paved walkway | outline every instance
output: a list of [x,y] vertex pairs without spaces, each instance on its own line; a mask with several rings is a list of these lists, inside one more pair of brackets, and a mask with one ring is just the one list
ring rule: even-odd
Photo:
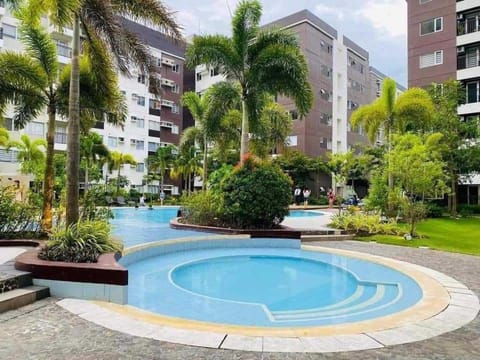
[[[0,359],[113,359],[161,359],[250,360],[297,359],[301,360],[326,359],[346,359],[439,360],[451,359],[460,360],[480,360],[480,317],[461,329],[425,341],[375,350],[350,353],[320,354],[295,354],[255,353],[221,350],[215,350],[178,345],[125,335],[106,329],[84,320],[60,308],[54,299],[47,299],[15,311],[0,314]],[[349,241],[328,243],[323,241],[320,246],[326,246],[366,252],[419,264],[445,273],[464,283],[480,297],[480,258],[471,256],[447,253],[423,249],[418,249]]]
[[26,251],[27,250],[21,247],[0,247],[0,264],[3,264],[13,259],[22,253]]
[[[294,229],[303,230],[313,231],[317,230],[321,231],[326,230],[332,230],[332,228],[329,228],[328,225],[331,221],[332,216],[338,212],[333,209],[321,209],[311,210],[309,209],[310,212],[319,212],[319,217],[289,217],[285,219],[281,224]],[[303,208],[296,208],[296,210],[303,210]]]

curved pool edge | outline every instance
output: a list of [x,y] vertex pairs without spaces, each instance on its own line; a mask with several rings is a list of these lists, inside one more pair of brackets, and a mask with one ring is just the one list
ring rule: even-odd
[[[82,300],[65,299],[60,301],[59,305],[85,319],[111,329],[132,335],[189,345],[227,349],[274,352],[316,352],[349,351],[375,348],[424,340],[460,328],[474,319],[480,308],[477,296],[464,285],[449,276],[425,267],[383,257],[358,252],[313,246],[301,246],[306,250],[333,253],[367,260],[386,265],[413,277],[424,290],[423,284],[427,286],[424,298],[418,305],[398,313],[377,319],[340,325],[311,328],[278,329],[214,324],[168,317],[142,310],[132,306]],[[246,240],[244,236],[235,236],[232,240],[240,238]],[[183,243],[177,239],[170,243]],[[132,249],[126,249],[129,253],[134,253]]]

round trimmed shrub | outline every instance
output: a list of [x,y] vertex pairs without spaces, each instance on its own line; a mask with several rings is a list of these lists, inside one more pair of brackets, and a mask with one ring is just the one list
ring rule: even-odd
[[270,163],[266,163],[258,162],[251,158],[246,158],[243,165],[233,171],[221,184],[221,192],[223,196],[223,221],[227,226],[244,229],[268,229],[273,228],[280,224],[288,214],[289,210],[288,208],[292,201],[291,191],[292,183],[290,178],[277,166]]

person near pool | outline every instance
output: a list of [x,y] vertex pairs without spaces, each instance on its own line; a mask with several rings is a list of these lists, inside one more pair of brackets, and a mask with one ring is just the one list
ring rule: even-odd
[[299,186],[298,185],[295,187],[294,194],[294,200],[296,205],[299,205],[300,203],[300,196],[302,192]]
[[145,206],[145,198],[143,194],[142,195],[140,198],[139,203],[140,206]]
[[333,208],[334,203],[335,199],[335,194],[331,188],[328,191],[328,195],[327,193],[329,203],[329,207],[332,208]]
[[308,200],[311,193],[310,189],[309,188],[305,188],[303,191],[304,203],[304,207],[308,206]]

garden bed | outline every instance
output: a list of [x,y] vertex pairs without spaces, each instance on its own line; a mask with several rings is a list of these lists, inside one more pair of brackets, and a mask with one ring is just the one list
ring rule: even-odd
[[253,238],[280,238],[301,239],[301,232],[289,228],[284,226],[280,226],[274,229],[239,229],[229,228],[210,226],[206,226],[182,223],[180,218],[175,218],[170,221],[170,227],[174,229],[185,230],[190,230],[213,233],[231,235],[249,235]]

